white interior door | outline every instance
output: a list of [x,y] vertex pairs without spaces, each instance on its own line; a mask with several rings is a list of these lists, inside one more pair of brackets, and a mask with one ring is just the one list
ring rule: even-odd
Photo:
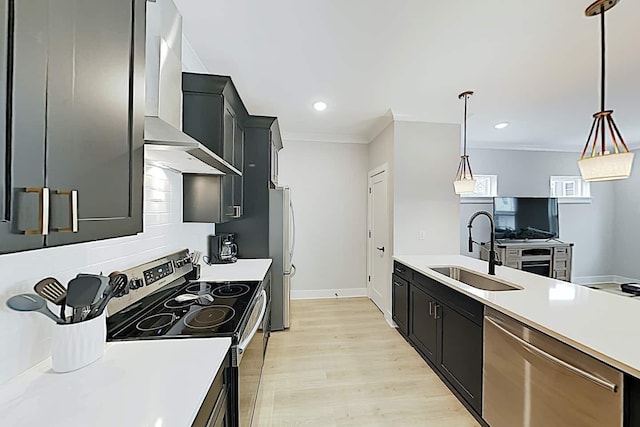
[[389,243],[389,217],[387,183],[387,174],[386,169],[378,172],[371,172],[369,179],[369,221],[368,244],[368,295],[381,311],[386,314],[388,310],[388,298],[390,282],[388,275],[388,268],[391,251]]

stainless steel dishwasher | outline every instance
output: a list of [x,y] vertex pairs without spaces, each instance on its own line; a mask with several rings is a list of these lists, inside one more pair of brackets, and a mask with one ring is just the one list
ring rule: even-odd
[[501,313],[486,307],[484,320],[483,413],[483,417],[491,427],[556,427],[579,426],[617,427],[623,424],[623,373],[559,341],[528,327]]

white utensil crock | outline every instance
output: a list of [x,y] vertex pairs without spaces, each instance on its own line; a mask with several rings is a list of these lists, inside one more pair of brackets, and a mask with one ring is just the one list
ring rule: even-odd
[[90,320],[69,324],[58,324],[54,326],[51,355],[52,359],[52,369],[57,372],[68,372],[76,370],[88,365],[99,359],[104,353],[106,338],[106,315],[104,311],[100,316]]

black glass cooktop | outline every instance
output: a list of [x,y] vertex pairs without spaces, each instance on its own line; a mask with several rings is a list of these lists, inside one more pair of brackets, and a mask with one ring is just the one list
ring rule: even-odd
[[[194,336],[208,337],[213,336],[230,336],[236,334],[245,320],[250,305],[258,289],[260,282],[200,282],[174,287],[170,286],[144,298],[133,306],[109,317],[107,323],[107,340],[148,339],[165,337]],[[195,299],[190,299],[192,295],[199,296]]]

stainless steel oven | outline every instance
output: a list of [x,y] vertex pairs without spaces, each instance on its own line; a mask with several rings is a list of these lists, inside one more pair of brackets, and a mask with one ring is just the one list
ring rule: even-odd
[[237,372],[237,388],[236,392],[239,422],[239,427],[250,427],[254,411],[258,393],[264,360],[265,351],[264,342],[266,332],[263,326],[268,306],[267,293],[263,288],[251,310],[246,326],[240,336],[238,344],[232,348],[234,357],[233,364]]

